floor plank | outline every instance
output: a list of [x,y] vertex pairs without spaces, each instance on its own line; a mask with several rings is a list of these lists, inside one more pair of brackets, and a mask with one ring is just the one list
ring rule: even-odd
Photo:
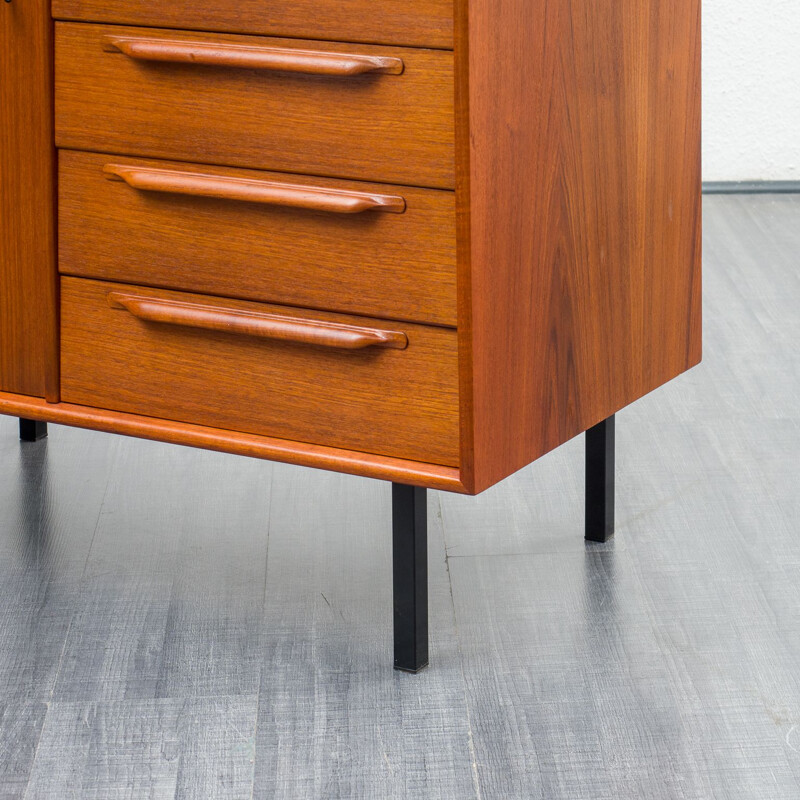
[[672,691],[669,670],[647,614],[643,593],[627,552],[589,550],[583,553],[451,558],[450,567],[460,637],[470,645],[462,649],[480,786],[483,797],[524,798],[660,798],[709,797],[708,786],[696,772],[693,746],[682,717],[681,704]]
[[379,482],[277,467],[273,487],[265,622],[267,653],[260,696],[255,797],[279,799],[320,797],[352,800],[379,798],[467,798],[475,796],[463,683],[438,508],[438,493],[429,493],[429,567],[431,668],[415,676],[392,670],[390,486]]
[[142,800],[207,800],[212,797],[244,800],[251,797],[254,762],[254,738],[257,697],[199,698],[54,703],[49,707],[25,800]]
[[143,441],[127,442],[125,461],[112,473],[81,584],[81,599],[70,626],[53,698],[60,701],[137,699],[218,694],[257,694],[263,657],[260,635],[266,565],[270,464]]
[[17,420],[0,416],[0,440],[3,444],[0,471],[0,588],[0,700],[51,700],[72,614],[80,603],[80,581],[96,528],[100,506],[106,487],[106,477],[118,457],[119,442],[112,437],[54,426],[48,439],[35,443],[19,443]]
[[20,444],[15,419],[0,418],[0,746],[0,798],[398,798],[596,800],[796,800],[800,795],[800,499],[796,466],[800,443],[800,196],[714,196],[705,200],[705,355],[703,365],[620,413],[617,428],[617,537],[603,546],[583,543],[583,440],[577,438],[476,499],[430,492],[431,669],[415,677],[391,670],[391,548],[389,484],[54,426],[44,442]]
[[0,800],[13,800],[23,797],[27,788],[47,709],[46,703],[40,702],[0,702]]
[[[573,514],[573,541],[562,541],[561,522],[552,519],[552,492],[559,482],[544,458],[481,499],[475,523],[461,497],[444,502],[445,531],[481,789],[486,796],[562,798],[795,798],[800,796],[800,592],[799,494],[795,464],[800,446],[800,278],[796,267],[800,233],[800,197],[714,197],[706,201],[705,358],[700,367],[620,413],[617,427],[617,537],[602,548],[581,545],[578,514]],[[578,506],[582,448],[574,441],[551,458],[570,457],[563,497]]]

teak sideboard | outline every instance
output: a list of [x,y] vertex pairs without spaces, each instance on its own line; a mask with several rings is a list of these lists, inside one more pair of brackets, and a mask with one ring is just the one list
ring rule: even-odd
[[426,488],[477,494],[586,430],[586,537],[603,540],[613,531],[614,413],[695,365],[701,359],[700,184],[700,0],[171,0],[5,0],[0,7],[0,413],[19,416],[22,440],[39,439],[54,422],[384,479],[393,482],[395,667],[415,672],[427,663]]

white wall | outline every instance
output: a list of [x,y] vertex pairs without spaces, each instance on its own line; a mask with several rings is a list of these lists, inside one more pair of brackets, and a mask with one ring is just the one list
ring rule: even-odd
[[800,180],[800,0],[703,0],[703,71],[704,181],[755,180]]

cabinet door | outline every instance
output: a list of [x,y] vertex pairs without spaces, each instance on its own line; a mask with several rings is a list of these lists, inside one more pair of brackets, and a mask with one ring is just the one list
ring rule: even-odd
[[0,4],[0,391],[58,399],[58,376],[55,235],[55,156],[53,132],[52,45],[52,24],[47,0],[14,0]]

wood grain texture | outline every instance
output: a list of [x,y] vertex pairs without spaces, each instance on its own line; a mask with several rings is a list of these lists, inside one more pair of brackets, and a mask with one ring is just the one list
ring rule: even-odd
[[[63,270],[181,289],[175,277],[191,272],[192,238],[201,225],[214,231],[217,252],[187,289],[412,321],[458,324],[458,386],[448,371],[425,384],[447,387],[428,425],[382,444],[386,432],[357,425],[309,438],[315,402],[285,404],[277,428],[239,421],[227,395],[214,413],[199,405],[184,421],[390,456],[460,467],[459,483],[474,493],[482,490],[697,363],[700,357],[699,160],[699,10],[697,0],[617,4],[550,2],[534,6],[515,0],[498,9],[486,0],[464,0],[456,5],[456,52],[133,28],[59,23],[56,47],[58,141],[76,147],[443,188],[456,188],[458,313],[452,305],[452,239],[446,236],[435,261],[443,270],[421,281],[406,268],[413,255],[404,242],[428,249],[421,227],[397,239],[397,282],[384,282],[380,271],[360,276],[346,251],[330,261],[330,271],[317,282],[291,267],[265,285],[225,270],[226,240],[240,242],[241,275],[253,275],[251,242],[237,231],[238,213],[225,231],[197,220],[187,225],[186,248],[171,265],[151,267],[175,242],[174,218],[163,215],[164,242],[137,246],[130,258],[152,273],[117,272],[120,255],[106,256],[106,272],[94,272],[92,249],[66,257]],[[365,64],[404,64],[403,74],[319,76],[238,68],[264,58],[265,49],[289,52],[287,68],[359,70]],[[83,395],[81,402],[167,418],[176,415],[167,402],[132,406],[109,401]],[[88,217],[76,213],[71,242],[87,241],[86,226],[117,243],[144,239],[125,230],[80,225]],[[433,365],[456,360],[455,333],[425,329],[432,336],[450,336],[447,353],[429,354]],[[222,198],[191,197],[183,207],[188,218],[204,203],[216,218]],[[299,228],[285,234],[296,243],[289,264],[307,258],[308,239]],[[105,183],[136,198],[149,192]],[[453,423],[460,424],[458,454],[450,438]],[[232,169],[212,168],[211,176],[234,178]],[[171,62],[197,56],[216,65]],[[345,273],[353,283],[340,292],[336,281]],[[381,239],[371,218],[372,253]],[[179,347],[169,355],[187,373]],[[208,336],[171,331],[165,338]],[[100,219],[108,207],[92,195]],[[381,216],[402,224],[409,213]],[[113,36],[124,52],[108,52]],[[458,393],[459,413],[447,405]],[[396,398],[412,399],[411,386]],[[417,402],[413,413],[429,415]],[[417,282],[417,295],[403,289]],[[454,129],[458,156],[454,173]]]
[[11,703],[0,700],[0,751],[4,755],[0,761],[0,796],[5,800],[11,800],[24,797],[27,787],[47,709],[46,702],[31,702]]
[[109,34],[104,37],[104,49],[110,52],[120,52],[135,60],[147,62],[184,64],[297,73],[312,75],[341,77],[371,73],[402,74],[404,66],[402,58],[396,57],[356,54],[343,54],[299,49],[295,47],[274,47],[212,42],[200,42],[152,37],[144,32],[136,35],[123,35]]
[[264,615],[264,658],[256,740],[254,799],[287,800],[318,798],[342,800],[405,800],[416,798],[451,800],[478,800],[473,781],[469,716],[464,702],[463,685],[437,495],[432,495],[429,516],[429,573],[431,668],[413,677],[392,674],[392,617],[391,490],[385,484],[276,466],[273,473]]
[[469,308],[459,319],[462,380],[463,451],[465,474],[472,473],[473,490],[480,491],[696,364],[701,354],[700,259],[700,32],[698,0],[596,0],[494,3],[487,0],[465,0],[459,14],[457,61],[460,103],[458,136],[459,217],[470,241],[460,247],[459,279]]
[[120,800],[141,797],[187,800],[204,797],[241,799],[251,796],[253,765],[251,741],[254,731],[257,698],[218,698],[135,700],[106,703],[56,703],[50,706],[26,795],[30,800],[79,797],[89,800]]
[[24,3],[3,4],[0,16],[0,390],[58,399],[57,313],[55,256],[55,154],[53,142],[53,35],[46,0],[32,0]]
[[[456,325],[455,200],[451,192],[316,178],[63,151],[59,152],[59,268],[66,273],[84,276],[380,317]],[[407,210],[402,214],[373,213],[343,215],[187,196],[136,191],[121,181],[107,180],[103,170],[109,164],[190,172],[223,178],[277,182],[336,191],[402,196]]]
[[[113,442],[116,456],[103,480],[94,480],[104,488],[99,498],[92,496],[88,507],[102,512],[91,527],[92,539],[76,598],[69,598],[72,610],[69,634],[62,647],[57,680],[51,698],[54,702],[137,701],[159,698],[242,697],[257,695],[263,663],[262,629],[268,538],[267,522],[271,505],[271,464],[152,443],[100,436]],[[181,487],[167,501],[164,487],[177,478]],[[66,431],[66,441],[87,440],[79,431]]]
[[305,344],[342,350],[360,350],[370,347],[384,347],[403,350],[408,347],[407,335],[402,332],[353,325],[281,314],[228,309],[217,306],[173,299],[169,300],[125,291],[114,291],[107,295],[108,306],[126,310],[139,320],[193,329],[206,330],[296,344]]
[[[371,348],[358,351],[345,351],[140,321],[127,311],[109,307],[109,293],[131,291],[131,286],[62,277],[62,397],[67,402],[312,443],[451,466],[458,464],[458,407],[456,335],[452,330],[403,324],[409,347],[403,350]],[[199,303],[221,309],[283,314],[287,309],[197,295],[136,288],[137,294],[165,300]],[[299,319],[317,320],[395,330],[390,323],[297,310],[292,313]]]
[[[19,504],[26,485],[85,483],[99,493],[75,491],[75,501],[93,520],[69,519],[52,543],[51,560],[80,549],[86,533],[95,535],[76,603],[59,592],[52,561],[41,572],[52,597],[47,620],[55,625],[59,602],[74,615],[58,684],[29,790],[32,797],[174,797],[160,781],[179,761],[183,787],[176,797],[250,799],[250,787],[231,780],[249,763],[257,771],[254,798],[323,797],[357,799],[447,796],[472,797],[468,724],[441,529],[434,505],[430,526],[431,649],[437,668],[413,681],[396,679],[391,668],[391,553],[389,488],[385,483],[52,426],[50,473],[41,458],[25,481],[11,458],[3,458],[8,501]],[[6,784],[24,794],[28,770],[3,771],[22,762],[20,747],[0,763],[0,797]],[[43,451],[48,445],[20,448],[13,435],[12,420],[0,417],[0,453]],[[256,726],[231,711],[255,701],[260,675],[263,695]],[[153,708],[182,708],[185,737],[176,737],[167,715],[153,715]],[[4,585],[3,611],[21,616],[17,586]],[[0,519],[0,551],[14,544],[16,530]],[[127,753],[121,736],[101,733],[118,725],[134,732]],[[25,663],[17,662],[8,675],[26,683]],[[5,740],[0,719],[0,745],[19,741],[17,723]],[[110,442],[116,456],[110,468],[101,454]],[[136,770],[132,788],[125,783]]]
[[56,18],[116,23],[282,36],[446,48],[453,47],[453,8],[451,0],[324,0],[299,0],[266,3],[262,0],[226,0],[222,2],[194,2],[190,0],[175,0],[155,6],[142,0],[53,0],[53,13]]
[[0,414],[19,416],[83,428],[227,453],[391,481],[454,492],[466,492],[458,469],[434,464],[412,461],[263,436],[231,431],[66,403],[50,404],[41,399],[0,392]]
[[482,797],[525,798],[698,798],[715,794],[703,791],[705,783],[683,715],[677,711],[687,699],[677,684],[672,641],[665,658],[664,643],[636,578],[634,560],[627,551],[584,551],[564,545],[548,552],[486,558],[450,558],[452,587],[460,635],[471,644],[463,653],[479,783]]
[[[80,581],[91,545],[107,483],[106,476],[113,467],[116,450],[114,437],[100,436],[92,449],[92,464],[97,473],[91,480],[73,465],[86,456],[85,444],[69,434],[59,438],[57,446],[49,448],[47,440],[22,444],[13,437],[3,437],[9,446],[0,450],[0,506],[3,510],[0,540],[0,584],[14,601],[0,604],[0,702],[50,701],[56,681],[67,635],[80,592]],[[36,403],[47,409],[60,407],[38,398],[26,398],[27,402]],[[16,421],[4,417],[1,422],[5,430]]]
[[269,180],[215,175],[202,172],[191,172],[186,169],[174,169],[110,163],[104,165],[103,172],[110,180],[121,179],[132,188],[142,191],[166,193],[247,202],[332,213],[353,214],[375,211],[390,213],[403,213],[406,208],[405,200],[400,196],[332,189],[313,185],[301,185]]
[[800,550],[795,521],[800,507],[793,464],[800,441],[800,356],[790,344],[800,326],[800,288],[796,268],[800,215],[800,196],[705,197],[706,354],[703,366],[620,414],[617,445],[626,478],[618,484],[619,530],[614,544],[587,547],[573,534],[581,529],[582,443],[578,438],[474,500],[442,495],[442,511],[459,631],[468,646],[462,651],[483,796],[581,798],[586,796],[676,798],[719,796],[759,799],[768,784],[770,796],[787,800],[797,796],[800,776],[797,706]]
[[[342,800],[508,798],[655,800],[796,800],[800,793],[800,538],[796,464],[800,440],[800,275],[800,196],[705,197],[706,356],[703,366],[624,410],[619,417],[618,538],[609,544],[586,546],[581,537],[583,444],[579,437],[475,499],[435,493],[431,499],[429,552],[433,668],[411,680],[386,668],[391,649],[389,486],[375,482],[54,426],[47,441],[20,446],[15,419],[0,417],[0,723],[0,796],[23,797],[41,713],[24,698],[49,698],[54,670],[45,667],[77,607],[69,657],[82,654],[58,688],[79,702],[51,701],[26,798],[150,797],[178,762],[189,771],[179,796]],[[165,630],[152,655],[137,662],[134,647],[118,659],[103,653],[116,618],[132,630]],[[263,666],[254,749],[245,730],[253,720],[246,692],[257,678],[257,656]],[[161,663],[151,686],[169,700],[143,699],[136,666]],[[247,620],[263,599],[261,639]],[[255,790],[245,784],[246,758],[255,760]],[[79,578],[99,519],[85,582]],[[204,692],[244,693],[218,703]],[[25,403],[57,412],[40,399],[21,398]]]
[[[61,147],[184,160],[452,189],[454,172],[453,113],[453,56],[448,52],[227,35],[56,23],[56,142]],[[401,58],[405,68],[401,75],[380,74],[336,77],[247,70],[189,64],[139,63],[121,53],[104,51],[104,38],[109,35],[142,35],[158,40],[279,47],[290,49]]]

